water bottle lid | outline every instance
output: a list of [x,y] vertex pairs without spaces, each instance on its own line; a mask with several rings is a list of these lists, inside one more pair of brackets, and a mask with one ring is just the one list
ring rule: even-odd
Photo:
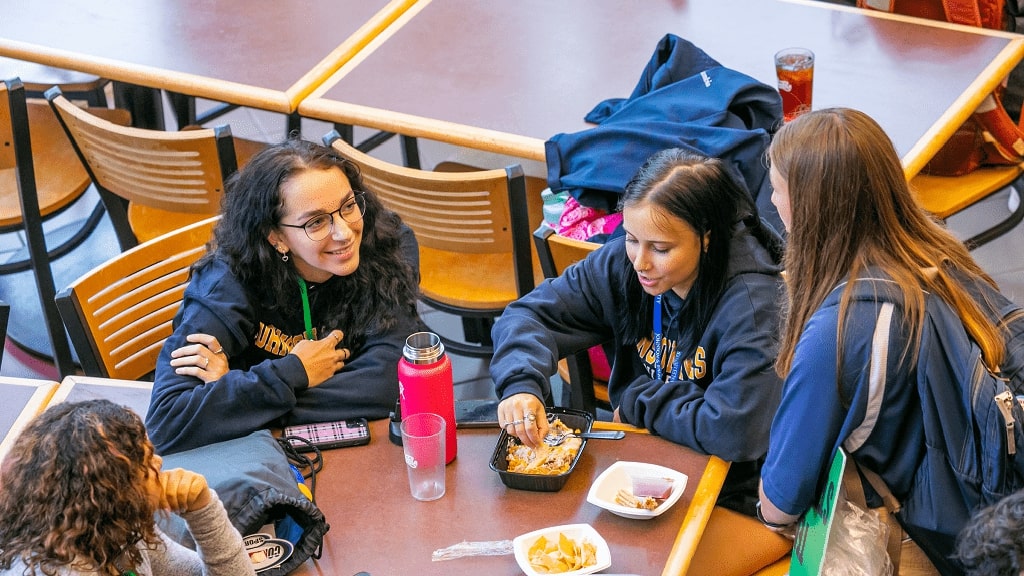
[[417,332],[408,336],[403,351],[403,355],[406,360],[413,364],[431,364],[439,360],[444,353],[444,346],[439,336],[431,332]]

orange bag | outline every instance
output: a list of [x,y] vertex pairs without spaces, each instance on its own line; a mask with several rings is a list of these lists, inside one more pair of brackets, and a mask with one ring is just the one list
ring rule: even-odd
[[[923,173],[944,176],[959,176],[970,172],[984,165],[1007,165],[1021,163],[1024,159],[1024,126],[1016,124],[1004,109],[998,90],[983,101],[972,116],[962,125],[924,168]],[[945,21],[960,24],[993,29],[1004,29],[1004,0],[857,0],[857,7]]]
[[997,92],[986,97],[974,113],[950,138],[922,170],[923,173],[941,176],[959,176],[970,172],[984,165],[1014,165],[1024,161],[1024,131],[1020,125],[1014,123],[999,100]]
[[888,12],[937,20],[966,25],[1000,30],[1004,29],[1004,8],[1005,0],[857,0],[857,7],[874,9]]

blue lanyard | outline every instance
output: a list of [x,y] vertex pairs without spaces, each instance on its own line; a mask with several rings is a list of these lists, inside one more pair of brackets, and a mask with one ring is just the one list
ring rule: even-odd
[[[664,380],[662,362],[662,339],[663,335],[662,324],[662,295],[657,295],[654,300],[653,313],[653,339],[655,372],[657,380]],[[681,368],[681,364],[682,350],[677,350],[674,357],[669,377],[669,381],[678,380]]]

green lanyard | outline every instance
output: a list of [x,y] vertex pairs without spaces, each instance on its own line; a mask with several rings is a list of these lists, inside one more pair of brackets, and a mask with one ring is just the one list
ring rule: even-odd
[[304,280],[300,277],[298,279],[303,307],[303,313],[305,329],[305,335],[308,340],[314,340],[313,330],[312,329],[310,307],[309,303],[307,286]]

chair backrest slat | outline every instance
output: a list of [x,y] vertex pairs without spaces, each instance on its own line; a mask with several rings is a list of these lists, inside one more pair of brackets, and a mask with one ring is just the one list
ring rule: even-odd
[[509,192],[509,176],[505,168],[470,172],[433,172],[402,167],[385,162],[361,152],[337,138],[331,144],[343,155],[359,165],[364,182],[388,208],[396,212],[415,233],[420,244],[437,250],[465,253],[511,253],[513,248]]
[[236,167],[232,165],[223,170],[219,139],[232,140],[227,127],[170,132],[122,126],[106,121],[80,108],[63,96],[47,94],[50,101],[95,183],[104,189],[131,202],[167,211],[209,214],[218,212],[224,185],[224,175],[233,172]]
[[219,217],[213,217],[152,240],[119,255],[81,277],[56,296],[57,304],[87,375],[126,379],[137,379],[153,371],[162,343],[172,332],[171,322],[180,306],[184,291],[189,282],[191,265],[203,256]]

